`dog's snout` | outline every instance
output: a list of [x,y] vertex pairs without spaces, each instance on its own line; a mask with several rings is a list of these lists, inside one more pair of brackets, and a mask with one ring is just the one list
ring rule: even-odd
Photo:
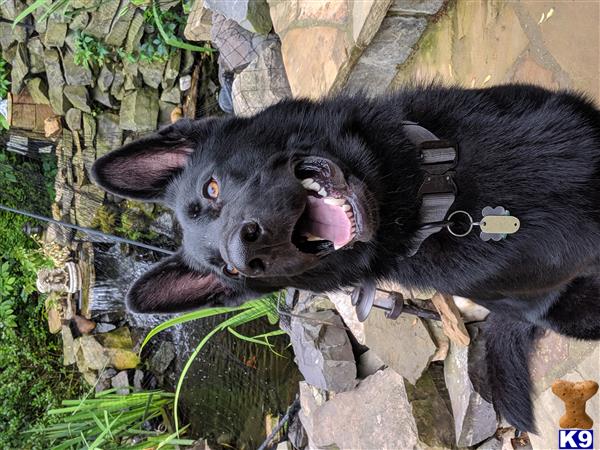
[[257,221],[245,221],[238,229],[231,234],[227,244],[227,251],[229,263],[237,269],[238,271],[247,276],[261,276],[266,270],[266,264],[264,259],[259,255],[260,251],[263,246],[261,238],[265,236],[263,229]]

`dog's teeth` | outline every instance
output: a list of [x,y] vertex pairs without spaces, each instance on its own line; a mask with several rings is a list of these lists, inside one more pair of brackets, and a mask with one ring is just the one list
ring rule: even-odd
[[322,197],[327,197],[327,193],[325,189],[323,188],[321,188],[318,192],[318,194]]
[[324,203],[331,205],[337,206],[341,206],[344,205],[345,201],[344,199],[337,199],[332,197],[328,197],[324,199]]
[[325,239],[315,235],[308,233],[307,232],[304,236],[306,237],[307,241],[318,241],[325,240]]
[[321,190],[321,186],[316,182],[313,181],[307,188],[308,189],[312,190],[316,192],[320,191]]
[[343,245],[335,244],[334,242],[334,250],[338,250],[343,247]]
[[354,216],[353,212],[349,211],[350,212],[346,212],[347,217],[352,219]]
[[309,178],[308,178],[301,181],[302,186],[306,189],[310,188],[310,187],[314,181],[313,179]]
[[346,203],[342,205],[342,207],[343,211],[347,212],[347,213],[351,211],[352,209],[350,205]]

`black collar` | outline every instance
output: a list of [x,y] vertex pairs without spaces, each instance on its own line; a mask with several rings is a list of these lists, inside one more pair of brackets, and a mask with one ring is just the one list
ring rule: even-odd
[[402,121],[403,130],[408,138],[417,148],[421,166],[425,175],[418,192],[421,202],[419,214],[420,227],[411,241],[407,256],[414,256],[422,244],[429,236],[442,230],[447,223],[446,218],[457,194],[457,186],[455,180],[455,168],[458,161],[458,150],[457,146],[438,138],[428,130],[411,121]]

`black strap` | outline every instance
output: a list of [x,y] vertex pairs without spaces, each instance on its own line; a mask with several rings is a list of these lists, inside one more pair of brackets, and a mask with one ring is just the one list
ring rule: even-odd
[[402,121],[403,130],[411,142],[416,146],[419,153],[420,164],[425,174],[423,182],[419,189],[418,194],[421,198],[421,205],[419,213],[421,226],[412,240],[407,256],[412,256],[417,253],[423,241],[431,235],[441,231],[446,224],[445,220],[457,194],[457,186],[455,182],[455,168],[458,161],[458,150],[456,146],[446,141],[438,139],[433,133],[414,122]]

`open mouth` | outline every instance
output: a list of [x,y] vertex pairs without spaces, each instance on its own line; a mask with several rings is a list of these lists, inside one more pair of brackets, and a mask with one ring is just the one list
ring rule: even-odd
[[299,162],[295,168],[295,176],[299,179],[307,194],[307,199],[305,208],[294,228],[292,236],[292,242],[301,252],[324,256],[334,251],[351,246],[360,236],[362,228],[362,217],[355,192],[347,182],[341,169],[334,163],[328,159],[317,157],[308,157]]

